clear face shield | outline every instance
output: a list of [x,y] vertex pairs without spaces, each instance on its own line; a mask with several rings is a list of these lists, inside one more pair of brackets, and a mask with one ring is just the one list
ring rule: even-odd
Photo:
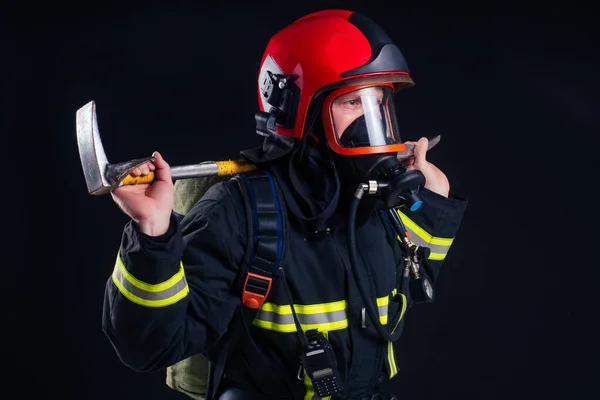
[[336,152],[343,155],[352,155],[402,152],[405,147],[402,143],[397,126],[393,98],[393,85],[382,85],[339,89],[331,93],[325,100],[323,106],[324,126],[329,145]]

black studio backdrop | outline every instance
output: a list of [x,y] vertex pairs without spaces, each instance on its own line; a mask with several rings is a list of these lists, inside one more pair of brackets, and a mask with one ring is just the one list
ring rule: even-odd
[[6,8],[0,12],[3,165],[5,212],[2,345],[4,372],[0,397],[82,399],[184,399],[164,384],[164,373],[138,374],[123,366],[100,329],[104,285],[111,272],[125,219],[109,197],[87,195],[75,138],[75,111],[90,100],[96,100],[100,132],[110,162],[148,156],[158,149],[172,165],[237,157],[239,150],[261,144],[261,138],[254,133],[255,83],[260,57],[270,36],[298,17],[318,9],[338,7],[360,11],[378,21],[403,50],[417,85],[397,97],[398,118],[406,141],[441,133],[441,142],[428,157],[448,175],[453,191],[471,200],[465,219],[441,274],[435,303],[413,309],[401,343],[402,371],[392,384],[401,399],[572,399],[592,389],[596,371],[596,303],[593,235],[595,208],[593,203],[594,133],[598,131],[598,59],[593,12],[556,5],[543,8],[504,8],[436,7],[432,4],[370,1],[362,3],[324,2],[198,5],[141,3],[136,7],[76,3],[68,7]]

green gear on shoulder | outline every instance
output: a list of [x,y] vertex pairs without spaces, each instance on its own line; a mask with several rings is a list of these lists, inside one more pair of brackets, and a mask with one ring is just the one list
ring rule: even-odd
[[233,177],[230,175],[212,175],[203,177],[184,179],[175,181],[174,187],[175,191],[175,196],[174,211],[180,214],[186,214],[201,198],[208,190],[211,187],[217,183],[223,181],[227,181]]

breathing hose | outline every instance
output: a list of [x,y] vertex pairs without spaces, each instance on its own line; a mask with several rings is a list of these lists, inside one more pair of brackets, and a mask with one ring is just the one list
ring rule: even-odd
[[358,267],[358,258],[356,248],[355,225],[356,227],[356,216],[359,204],[365,189],[361,184],[352,199],[350,204],[348,222],[348,240],[349,254],[352,273],[355,281],[365,305],[366,310],[374,325],[377,331],[384,340],[394,342],[400,338],[402,332],[400,331],[390,334],[380,322],[378,314],[364,287],[360,282]]

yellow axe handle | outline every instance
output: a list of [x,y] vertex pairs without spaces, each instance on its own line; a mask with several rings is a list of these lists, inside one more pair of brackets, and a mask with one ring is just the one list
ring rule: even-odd
[[[204,165],[213,166],[201,172],[198,172],[198,176],[205,176],[216,175],[220,176],[233,175],[254,170],[258,167],[254,164],[244,160],[228,160],[226,161],[222,161],[210,162]],[[151,170],[146,176],[136,176],[128,175],[121,181],[120,185],[131,185],[151,183],[155,180],[155,173]],[[216,171],[214,168],[216,165]]]
[[152,183],[155,179],[155,175],[153,171],[150,171],[147,175],[143,176],[136,176],[128,175],[121,181],[122,185],[132,185],[148,183]]
[[237,174],[251,171],[256,169],[257,167],[256,165],[251,163],[244,160],[230,160],[226,161],[216,161],[215,163],[218,168],[218,176],[229,175],[233,175]]

